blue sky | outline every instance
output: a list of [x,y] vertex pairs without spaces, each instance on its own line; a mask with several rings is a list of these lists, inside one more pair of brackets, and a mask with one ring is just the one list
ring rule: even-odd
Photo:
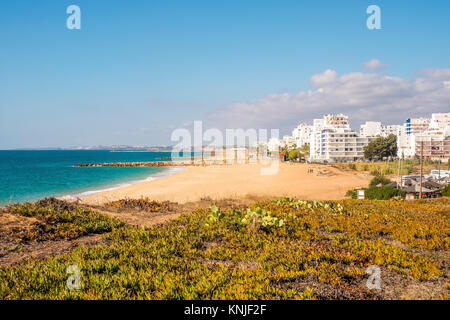
[[[45,0],[39,1],[9,0],[0,2],[0,149],[30,147],[46,147],[106,144],[150,145],[169,144],[171,130],[195,120],[205,120],[216,126],[243,118],[236,104],[251,102],[253,108],[259,108],[258,101],[270,95],[287,93],[293,95],[303,90],[311,90],[311,77],[331,69],[340,76],[357,72],[377,74],[379,83],[391,76],[414,82],[422,69],[447,70],[450,66],[450,1],[365,1],[359,0],[333,1],[241,0],[127,1]],[[238,125],[276,127],[288,132],[293,124],[320,116],[327,108],[306,108],[300,103],[298,108],[263,123],[242,122]],[[445,110],[446,97],[432,109],[423,106],[422,101],[435,100],[427,96],[408,103],[422,103],[408,111],[407,106],[389,118],[387,102],[367,115],[388,122],[398,122],[410,116]],[[76,3],[81,9],[82,30],[67,30],[66,25],[66,7]],[[371,4],[380,5],[382,30],[368,30],[366,26],[366,7]],[[372,59],[377,59],[387,66],[380,70],[366,70],[362,64]],[[359,110],[350,108],[342,110],[355,118],[355,125],[362,121]],[[272,110],[290,110],[293,106],[275,103]],[[220,118],[227,110],[237,111],[226,119]],[[255,117],[273,118],[261,110]],[[330,106],[330,112],[338,111]]]

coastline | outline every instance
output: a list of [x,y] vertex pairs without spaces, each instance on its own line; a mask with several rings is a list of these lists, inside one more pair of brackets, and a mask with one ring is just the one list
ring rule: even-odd
[[[357,187],[367,187],[370,179],[354,172],[346,172],[329,166],[317,164],[306,164],[280,163],[278,172],[273,175],[261,175],[261,169],[269,166],[261,164],[240,164],[216,165],[193,167],[186,167],[184,171],[157,180],[145,181],[131,185],[103,191],[81,197],[81,202],[91,205],[100,205],[106,202],[127,198],[147,198],[158,201],[168,201],[184,203],[206,199],[219,200],[229,198],[237,199],[248,198],[261,199],[279,197],[294,197],[306,200],[339,200],[344,198],[347,190]],[[313,169],[313,173],[308,172]]]
[[128,181],[112,186],[105,187],[98,189],[89,190],[78,193],[73,193],[64,195],[56,198],[58,199],[71,201],[72,200],[80,199],[97,194],[105,192],[113,191],[119,189],[129,187],[138,184],[157,180],[165,178],[175,174],[181,172],[185,171],[186,169],[182,167],[166,167],[163,171],[153,174],[152,174],[144,179],[134,180]]

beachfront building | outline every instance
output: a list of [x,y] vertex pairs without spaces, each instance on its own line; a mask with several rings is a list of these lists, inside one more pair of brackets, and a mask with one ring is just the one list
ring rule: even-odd
[[281,147],[286,147],[290,149],[296,148],[296,143],[295,139],[291,136],[287,135],[284,135],[281,143]]
[[402,125],[383,125],[381,135],[384,137],[386,137],[392,134],[397,136],[402,127]]
[[408,158],[418,158],[420,155],[421,142],[424,141],[424,158],[429,159],[436,160],[440,159],[444,161],[450,157],[449,153],[450,117],[450,113],[433,113],[430,118],[418,118],[408,119],[403,126],[398,132],[397,137],[398,156]]
[[282,140],[281,140],[277,138],[270,138],[268,142],[267,143],[267,151],[271,152],[271,153],[275,152],[279,152],[280,145],[281,147],[282,145]]
[[310,145],[311,136],[312,130],[312,125],[310,125],[306,123],[300,123],[292,132],[292,136],[295,142],[297,148],[299,148],[303,146],[304,145]]
[[414,135],[408,135],[406,132],[406,126],[401,126],[398,130],[396,135],[397,137],[397,156],[400,158],[409,158],[414,157],[415,153],[415,149],[411,148],[412,142]]
[[445,130],[449,131],[450,129],[450,113],[433,113],[431,117],[429,128],[431,129],[440,130]]
[[381,122],[370,121],[366,121],[366,123],[361,125],[360,128],[360,136],[367,137],[374,137],[380,135],[381,135],[381,129],[382,125]]
[[323,129],[325,125],[324,123],[324,119],[314,119],[312,128],[311,132],[310,143],[310,160],[315,161],[313,160],[320,159],[322,154],[321,150],[322,138],[322,129]]
[[420,157],[422,145],[423,142],[423,155],[424,159],[439,160],[446,162],[450,159],[450,131],[443,129],[435,130],[431,129],[426,131],[419,134],[413,135],[411,141],[411,149],[413,149],[415,157]]
[[310,147],[310,160],[320,162],[338,162],[355,161],[364,157],[364,148],[374,137],[362,137],[350,128],[347,116],[340,114],[338,115],[326,115],[321,119],[315,119],[313,124]]
[[429,129],[430,121],[432,121],[428,118],[410,118],[405,121],[404,125],[406,130],[406,134],[408,135],[412,135],[416,134],[421,133]]
[[392,134],[397,135],[402,126],[400,125],[384,125],[380,122],[368,121],[366,121],[366,123],[361,125],[360,128],[360,136],[363,137],[374,137],[379,136],[386,137]]

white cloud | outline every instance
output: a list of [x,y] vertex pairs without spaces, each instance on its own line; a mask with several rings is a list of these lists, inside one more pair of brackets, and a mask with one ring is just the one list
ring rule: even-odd
[[324,73],[315,75],[312,76],[310,82],[312,87],[317,88],[322,86],[331,84],[337,80],[338,76],[337,72],[333,70],[327,69]]
[[369,61],[364,63],[364,67],[369,70],[380,70],[385,68],[387,66],[383,64],[377,59],[373,59]]
[[424,69],[420,71],[420,75],[421,74],[425,76],[434,80],[449,80],[450,78],[450,69]]
[[367,120],[375,120],[382,121],[387,124],[402,123],[409,117],[416,116],[429,116],[433,112],[450,112],[450,69],[421,70],[418,77],[412,79],[369,73],[356,72],[347,74],[339,75],[334,70],[327,70],[323,73],[311,76],[311,89],[293,93],[271,94],[261,98],[249,101],[235,103],[211,115],[212,125],[225,128],[290,128],[302,121],[309,121],[328,113],[345,113],[349,116],[353,126],[357,125]]

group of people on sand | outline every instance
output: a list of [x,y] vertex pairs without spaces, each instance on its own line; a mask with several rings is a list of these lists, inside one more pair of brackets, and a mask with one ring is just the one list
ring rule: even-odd
[[308,169],[307,173],[313,173],[313,169]]

